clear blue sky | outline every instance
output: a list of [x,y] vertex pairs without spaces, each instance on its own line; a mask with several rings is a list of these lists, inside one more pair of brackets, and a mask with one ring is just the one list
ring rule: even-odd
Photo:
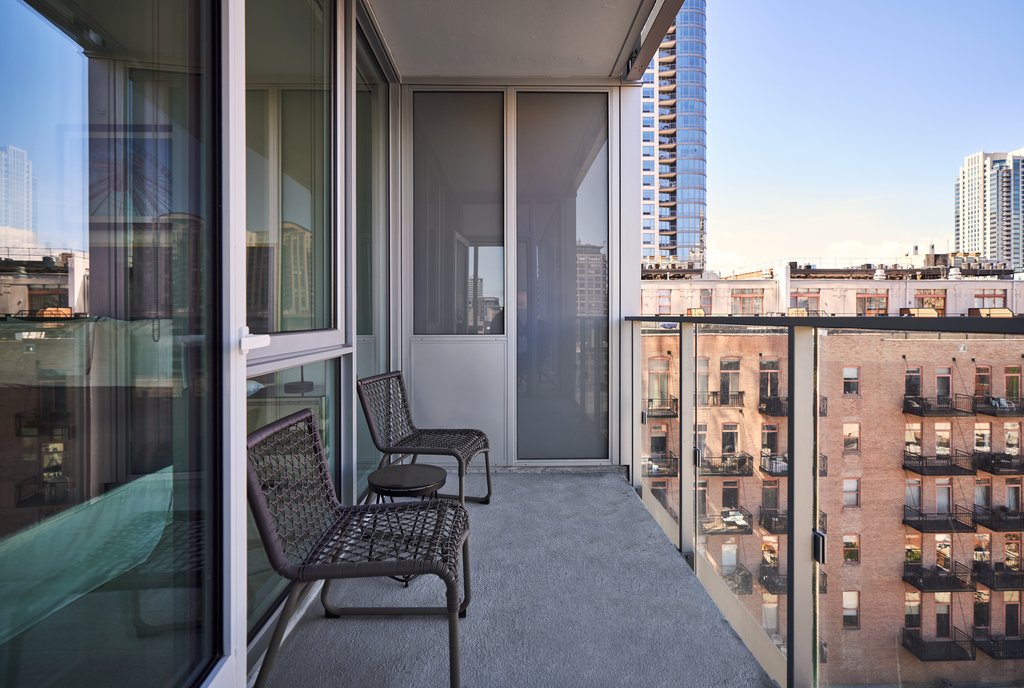
[[1005,151],[1024,147],[1024,50],[1020,49],[1024,20],[1024,0],[865,0],[855,3],[830,0],[709,0],[707,12],[708,68],[708,267],[729,270],[776,259],[826,257],[887,259],[917,243],[952,249],[953,181],[965,155],[979,151]]

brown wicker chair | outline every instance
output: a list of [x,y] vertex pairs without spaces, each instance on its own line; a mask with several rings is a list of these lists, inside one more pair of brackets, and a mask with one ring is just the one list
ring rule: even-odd
[[[248,500],[272,568],[293,583],[255,684],[265,685],[289,620],[310,583],[322,580],[321,602],[328,618],[356,615],[448,615],[450,683],[459,686],[458,618],[464,616],[470,600],[469,529],[467,512],[462,505],[446,500],[344,507],[339,503],[331,483],[321,440],[312,413],[308,408],[259,429],[248,436]],[[338,607],[328,601],[329,584],[335,579],[420,575],[436,574],[446,584],[446,607]],[[459,581],[460,549],[462,562],[463,599],[460,604]]]
[[[489,504],[492,490],[489,455],[489,440],[484,432],[472,429],[418,429],[413,422],[403,377],[399,370],[357,380],[357,392],[375,447],[384,454],[381,465],[387,465],[393,457],[411,456],[414,463],[418,455],[451,456],[458,461],[459,490],[458,499],[462,504],[467,500],[484,504]],[[483,497],[466,497],[464,483],[466,471],[474,456],[484,453],[487,491]]]

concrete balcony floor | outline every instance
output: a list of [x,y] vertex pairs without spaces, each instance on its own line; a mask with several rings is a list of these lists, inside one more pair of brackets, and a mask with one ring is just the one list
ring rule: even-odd
[[[494,497],[490,505],[470,504],[473,591],[467,618],[460,623],[463,687],[669,686],[743,688],[773,685],[719,612],[681,556],[658,527],[629,484],[619,474],[545,471],[499,473],[494,476]],[[446,621],[441,617],[325,619],[317,600],[313,602],[287,638],[270,679],[270,686],[448,686]],[[332,587],[332,598],[341,605],[443,605],[443,587],[435,577],[413,580],[408,590],[390,579],[347,581]],[[479,474],[469,479],[470,493],[481,483]]]

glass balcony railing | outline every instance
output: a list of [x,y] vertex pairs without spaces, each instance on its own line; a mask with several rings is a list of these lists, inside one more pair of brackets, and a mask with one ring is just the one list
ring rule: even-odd
[[[973,318],[679,317],[633,320],[633,369],[641,371],[633,406],[637,419],[634,483],[649,510],[692,565],[699,581],[768,673],[781,686],[954,685],[1010,685],[1024,675],[1024,493],[1019,377],[1024,340],[1015,322]],[[681,457],[664,470],[651,470],[661,456]],[[650,412],[668,398],[679,402],[663,415]],[[976,377],[985,383],[985,393],[976,393]]]

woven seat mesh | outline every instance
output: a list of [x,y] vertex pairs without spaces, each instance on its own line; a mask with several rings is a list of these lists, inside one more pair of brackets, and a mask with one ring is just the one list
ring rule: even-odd
[[274,549],[288,564],[274,567],[284,576],[298,580],[344,577],[342,572],[329,570],[340,565],[380,564],[366,575],[391,575],[387,569],[390,565],[396,574],[433,572],[453,580],[457,580],[460,549],[468,531],[468,519],[464,507],[446,500],[344,507],[336,500],[311,413],[304,418],[283,427],[249,446],[248,463],[267,504],[267,526],[274,536],[263,541],[269,552]]

